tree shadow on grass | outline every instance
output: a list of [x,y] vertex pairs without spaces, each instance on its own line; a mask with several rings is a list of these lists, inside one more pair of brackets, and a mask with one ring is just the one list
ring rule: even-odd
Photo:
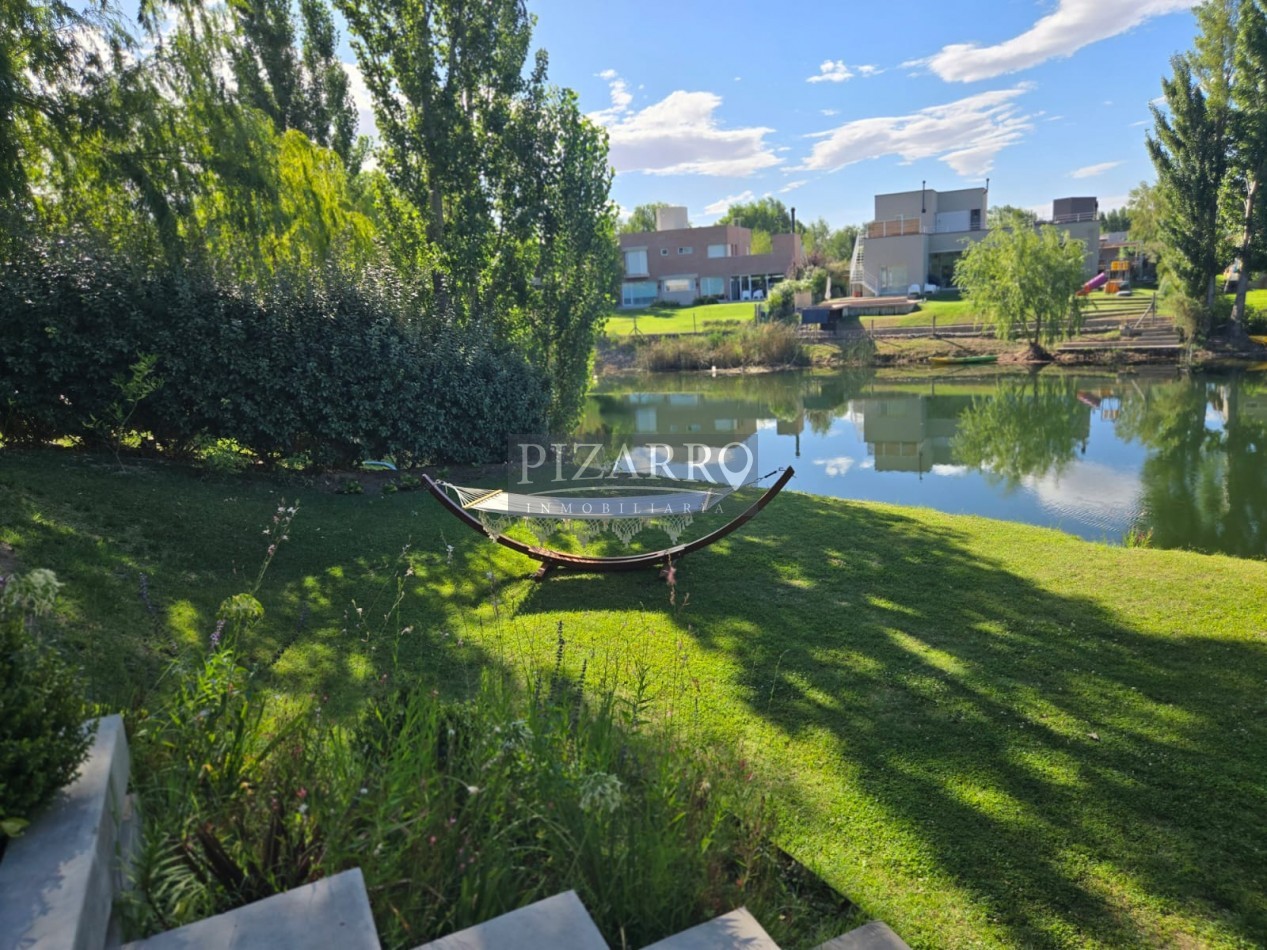
[[[788,842],[794,854],[914,943],[952,946],[976,938],[1026,946],[1257,943],[1267,940],[1267,763],[1263,687],[1267,680],[1267,638],[1253,639],[1251,620],[1239,639],[1204,628],[1219,621],[1206,602],[1191,605],[1190,630],[1161,631],[1112,611],[1092,596],[1049,591],[1006,565],[1018,551],[986,550],[943,518],[917,519],[890,510],[846,505],[808,496],[789,496],[735,536],[681,565],[679,597],[690,591],[690,606],[678,619],[703,650],[726,652],[738,673],[724,686],[738,692],[755,729],[732,721],[730,735],[764,735],[768,765],[787,777]],[[646,577],[562,577],[539,586],[520,608],[526,614],[581,610],[642,596]],[[1119,572],[1123,561],[1108,549],[1019,528],[1017,544],[1055,540],[1063,557]],[[1143,570],[1127,583],[1175,598]],[[1171,609],[1189,608],[1181,594]]]

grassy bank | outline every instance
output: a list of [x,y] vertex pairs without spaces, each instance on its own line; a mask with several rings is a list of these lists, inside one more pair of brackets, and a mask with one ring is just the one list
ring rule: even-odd
[[[534,565],[461,527],[422,494],[342,496],[261,479],[222,479],[156,466],[119,473],[114,462],[55,452],[7,454],[0,472],[0,538],[24,565],[52,567],[66,584],[67,642],[88,670],[97,697],[116,705],[151,702],[167,665],[204,647],[218,603],[253,577],[267,539],[259,534],[279,499],[300,500],[300,514],[260,597],[270,607],[253,647],[281,696],[323,696],[327,715],[349,717],[361,708],[389,650],[417,681],[460,693],[481,662],[550,668],[561,621],[572,651],[596,670],[647,671],[661,684],[686,683],[682,712],[777,780],[783,845],[872,915],[886,920],[914,946],[1250,946],[1267,941],[1267,814],[1267,711],[1266,564],[1167,551],[1099,547],[1044,529],[787,493],[742,531],[684,563],[674,597],[654,573],[526,580]],[[402,582],[401,620],[413,629],[396,647],[369,634],[357,617],[388,612]]]
[[633,310],[615,310],[607,316],[604,330],[609,337],[621,338],[631,336],[636,329],[638,333],[652,335],[705,333],[720,329],[736,329],[753,321],[755,303],[749,302],[714,304],[683,308],[652,308]]

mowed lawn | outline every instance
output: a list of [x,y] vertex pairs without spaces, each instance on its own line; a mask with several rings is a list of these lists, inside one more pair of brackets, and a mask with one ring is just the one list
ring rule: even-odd
[[662,709],[743,750],[777,796],[783,845],[871,915],[885,920],[914,947],[1258,946],[1267,936],[1267,562],[1090,544],[1050,530],[787,492],[738,533],[681,564],[675,597],[654,573],[527,580],[535,565],[467,530],[422,494],[339,496],[305,482],[215,477],[151,464],[120,474],[113,460],[48,451],[6,454],[0,462],[0,538],[24,567],[51,566],[65,583],[66,639],[88,669],[96,696],[114,706],[153,703],[161,672],[206,643],[220,598],[251,586],[269,539],[261,533],[282,498],[301,510],[260,591],[268,614],[256,636],[256,658],[281,694],[321,698],[329,716],[354,714],[367,683],[384,672],[459,692],[487,665],[550,663],[560,623],[574,667],[586,660],[589,681],[650,675]]
[[605,329],[607,335],[613,337],[623,337],[631,335],[636,327],[637,331],[644,334],[679,334],[711,331],[717,329],[737,329],[739,324],[752,323],[755,311],[753,302],[735,302],[714,304],[685,308],[670,308],[630,311],[618,310],[607,315]]

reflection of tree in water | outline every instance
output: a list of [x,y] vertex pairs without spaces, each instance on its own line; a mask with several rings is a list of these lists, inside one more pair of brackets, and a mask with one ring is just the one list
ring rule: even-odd
[[[1202,385],[1187,381],[1152,386],[1125,400],[1116,430],[1121,437],[1137,441],[1152,450],[1141,471],[1144,501],[1143,527],[1152,531],[1153,544],[1163,547],[1184,547],[1251,557],[1267,557],[1267,388],[1241,380],[1231,379]],[[1206,416],[1211,408],[1223,418],[1222,431],[1206,428]]]
[[1012,489],[1027,477],[1062,472],[1088,437],[1090,428],[1090,409],[1077,400],[1076,385],[1072,379],[1039,377],[1037,373],[1028,380],[1001,380],[992,394],[974,398],[972,404],[959,418],[958,430],[952,442],[952,450],[958,463],[981,469],[993,481],[1003,481]]

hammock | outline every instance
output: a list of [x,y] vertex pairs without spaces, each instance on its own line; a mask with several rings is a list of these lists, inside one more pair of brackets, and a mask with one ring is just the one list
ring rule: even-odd
[[[717,508],[718,503],[735,489],[717,484],[701,490],[637,488],[638,494],[616,494],[589,497],[558,494],[519,494],[497,490],[469,488],[436,481],[424,474],[423,479],[432,495],[460,520],[496,542],[538,560],[542,565],[536,576],[542,578],[553,568],[593,571],[631,570],[656,565],[666,565],[729,534],[755,515],[779,493],[795,472],[788,466],[777,481],[741,515],[707,535],[685,544],[677,543],[681,533],[691,524],[695,515]],[[673,546],[649,553],[612,557],[570,554],[546,548],[546,540],[558,530],[571,529],[585,542],[608,530],[626,544],[649,524],[661,528],[668,534]],[[539,540],[537,547],[506,536],[507,529],[523,522]]]

